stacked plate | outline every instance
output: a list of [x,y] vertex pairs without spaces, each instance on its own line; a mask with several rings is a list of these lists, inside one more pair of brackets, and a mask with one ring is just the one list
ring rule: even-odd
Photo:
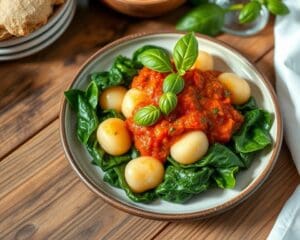
[[25,37],[15,38],[3,41],[0,41],[0,61],[14,60],[28,56],[40,51],[45,48],[51,44],[61,36],[70,24],[72,19],[73,19],[76,7],[76,0],[67,0],[64,4],[57,9],[53,16],[49,20],[47,24]]

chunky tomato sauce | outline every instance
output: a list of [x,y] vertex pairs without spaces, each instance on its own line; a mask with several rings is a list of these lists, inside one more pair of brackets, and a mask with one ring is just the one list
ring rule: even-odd
[[[185,83],[184,90],[178,94],[178,103],[175,110],[166,117],[162,116],[158,122],[154,125],[149,127],[145,127],[135,124],[132,118],[126,120],[127,125],[133,135],[135,146],[140,152],[142,156],[152,156],[162,161],[169,155],[170,147],[182,134],[192,130],[201,130],[207,134],[210,143],[218,142],[225,143],[229,141],[234,131],[240,127],[243,121],[243,116],[232,107],[229,93],[217,79],[217,76],[222,72],[216,71],[208,71],[202,72],[195,69],[189,71],[184,75]],[[142,90],[147,94],[148,98],[135,109],[135,111],[144,106],[151,104],[158,106],[159,97],[163,94],[162,85],[166,74],[156,72],[146,68],[140,70],[139,75],[134,78],[131,87]]]

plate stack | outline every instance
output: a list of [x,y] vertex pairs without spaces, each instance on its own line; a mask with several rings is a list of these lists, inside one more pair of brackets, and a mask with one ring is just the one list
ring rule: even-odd
[[2,41],[0,41],[0,61],[3,61],[19,59],[33,54],[45,48],[51,44],[61,36],[70,24],[74,16],[76,8],[76,0],[66,0],[65,3],[58,8],[45,25],[33,32],[27,36],[14,38]]

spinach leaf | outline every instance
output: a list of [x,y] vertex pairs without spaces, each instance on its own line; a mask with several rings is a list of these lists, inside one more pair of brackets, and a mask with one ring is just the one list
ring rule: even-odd
[[192,67],[197,58],[198,54],[198,43],[196,38],[195,37],[193,32],[185,35],[177,41],[173,51],[174,63],[175,61],[176,68],[180,75],[183,75],[186,71]]
[[93,159],[93,164],[97,165],[98,166],[104,171],[106,171],[112,168],[125,162],[127,162],[139,156],[139,152],[133,147],[126,153],[120,156],[113,156],[109,154],[106,153],[101,147],[97,140],[96,135],[95,133],[94,135],[92,135],[87,145],[87,149]]
[[245,104],[241,105],[235,105],[235,108],[244,114],[248,111],[253,110],[258,108],[255,100],[254,97],[251,96],[247,102]]
[[153,70],[160,72],[171,72],[173,71],[171,63],[169,57],[166,53],[165,51],[158,49],[149,49],[147,50],[146,50],[140,54],[140,60],[144,66],[145,66]]
[[231,167],[229,168],[217,168],[213,175],[213,178],[217,184],[217,186],[223,189],[226,188],[234,188],[234,187],[236,183],[235,174],[238,172],[239,168],[240,167]]
[[131,82],[133,77],[138,73],[137,69],[133,61],[126,57],[119,55],[116,59],[111,69],[110,70],[110,82],[114,85],[123,85],[128,87],[129,86]]
[[93,109],[96,109],[98,104],[99,95],[99,91],[97,85],[93,80],[89,85],[86,91],[86,98],[91,106],[92,106]]
[[114,86],[121,85],[127,87],[131,84],[132,79],[138,72],[138,68],[137,68],[135,63],[131,60],[126,57],[120,55],[120,56],[117,57],[109,71],[93,73],[90,78],[91,78],[91,81],[95,82],[99,89],[101,91],[109,87]]
[[208,168],[196,169],[188,169],[178,168],[171,165],[167,167],[165,174],[164,181],[156,188],[156,192],[158,196],[167,201],[178,203],[182,203],[188,200],[195,195],[208,189],[210,185],[210,177],[213,172],[214,171]]
[[78,102],[77,123],[77,134],[78,138],[83,144],[87,144],[89,138],[96,129],[97,129],[98,125],[98,119],[95,111],[84,97],[80,95],[78,95]]
[[[132,192],[125,179],[125,163],[114,168],[114,170],[118,176],[118,183],[121,188],[126,192],[126,194],[132,201],[137,202],[150,202],[156,199],[157,197],[157,196],[154,190],[151,190],[146,192],[140,193],[136,193]],[[115,181],[114,184],[116,185]]]
[[72,109],[76,112],[78,111],[78,97],[79,95],[84,96],[85,94],[85,92],[77,89],[71,89],[69,90],[64,92],[64,94],[66,98]]
[[99,90],[101,91],[112,85],[110,82],[110,76],[109,72],[105,71],[106,72],[98,72],[91,74],[91,81],[95,82],[98,87]]
[[99,118],[99,123],[100,123],[107,119],[112,118],[119,118],[123,120],[124,120],[124,116],[120,113],[113,109],[109,109],[105,110],[99,110],[98,116]]
[[225,11],[221,7],[216,4],[210,3],[206,3],[208,4],[203,4],[187,13],[177,24],[176,27],[178,30],[199,32],[204,34],[214,36],[220,33],[221,30],[224,25],[224,19]]
[[240,158],[226,146],[218,143],[214,143],[209,149],[207,153],[203,158],[192,164],[186,165],[180,164],[170,157],[168,157],[168,161],[170,162],[175,166],[182,168],[195,168],[208,167],[208,166],[216,168],[223,168],[240,167],[244,167],[244,165]]
[[117,174],[113,168],[105,172],[103,179],[103,181],[108,183],[112,186],[117,188],[121,188],[119,181],[118,175]]
[[142,47],[137,49],[133,54],[132,59],[132,60],[137,68],[142,68],[143,66],[140,55],[145,51],[151,49],[158,49],[162,51],[166,51],[165,52],[167,56],[168,54],[167,50],[158,46],[152,45],[146,45]]
[[269,130],[272,124],[273,119],[271,114],[263,110],[259,109],[248,111],[245,115],[244,123],[241,128],[238,132],[234,134],[233,139],[235,144],[235,148],[237,152],[245,153],[249,153],[258,151],[263,149],[272,143],[271,137],[269,133]]

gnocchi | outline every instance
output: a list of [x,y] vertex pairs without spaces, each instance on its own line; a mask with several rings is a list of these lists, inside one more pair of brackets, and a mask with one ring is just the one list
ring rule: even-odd
[[135,109],[137,105],[146,100],[146,94],[140,90],[138,89],[133,88],[129,90],[124,97],[122,104],[122,111],[123,115],[127,118],[132,117],[134,109]]
[[178,162],[182,164],[191,164],[195,162],[205,155],[207,151],[209,146],[209,142],[207,137],[205,133],[201,131],[193,131],[185,134],[177,141],[171,146],[170,153],[173,159]]
[[114,109],[119,112],[121,112],[121,110],[123,99],[127,91],[127,90],[125,87],[117,86],[114,87],[110,87],[104,90],[100,96],[100,105],[102,109]]
[[204,51],[199,51],[198,54],[198,56],[193,66],[192,65],[192,69],[196,68],[202,71],[213,70],[214,63],[213,56],[210,54]]
[[129,132],[127,129],[124,121],[118,118],[109,118],[101,123],[98,128],[97,131],[97,139],[99,143],[104,150],[107,153],[115,156],[124,154],[125,153],[130,149],[131,145],[131,140]]
[[243,104],[247,102],[250,97],[251,93],[250,87],[246,80],[245,80],[233,73],[222,73],[218,78],[225,87],[227,88],[231,95],[231,99],[233,104]]
[[153,157],[143,156],[129,161],[125,168],[125,179],[130,188],[133,192],[140,193],[154,188],[160,184],[163,180],[164,174],[164,169],[163,165],[160,161]]

